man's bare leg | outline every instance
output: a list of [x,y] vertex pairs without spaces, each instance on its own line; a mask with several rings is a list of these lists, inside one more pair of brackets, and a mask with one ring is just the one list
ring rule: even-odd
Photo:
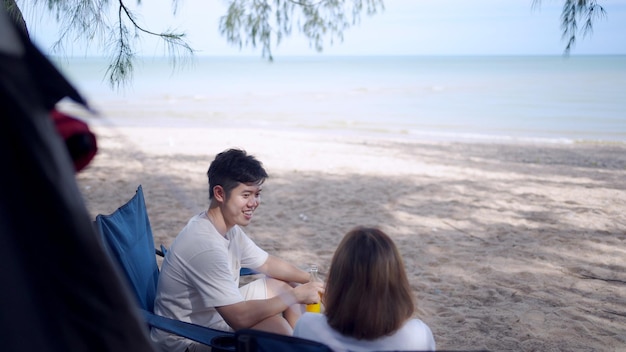
[[[274,279],[268,278],[266,280],[267,297],[270,298],[278,295],[289,290],[293,289],[293,287],[286,283],[282,281]],[[292,329],[295,327],[297,321],[301,316],[303,314],[304,310],[303,306],[299,304],[294,304],[286,309],[282,315],[288,323]]]
[[262,321],[251,327],[254,329],[290,336],[293,335],[293,329],[286,319],[282,315],[278,314]]

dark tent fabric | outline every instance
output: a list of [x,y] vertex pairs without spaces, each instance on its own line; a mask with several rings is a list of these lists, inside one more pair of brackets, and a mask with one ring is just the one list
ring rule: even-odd
[[96,234],[75,180],[74,166],[50,116],[50,111],[61,98],[68,97],[79,103],[85,103],[79,94],[54,67],[10,21],[4,9],[0,8],[0,111],[0,255],[2,279],[0,294],[0,351],[154,351],[141,317],[136,310],[134,301],[120,274],[107,256]]

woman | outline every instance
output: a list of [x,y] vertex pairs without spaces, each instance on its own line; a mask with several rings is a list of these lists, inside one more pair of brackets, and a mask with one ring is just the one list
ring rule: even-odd
[[431,330],[421,320],[412,318],[415,308],[414,301],[400,254],[390,237],[377,228],[357,227],[346,234],[339,245],[333,256],[323,299],[325,314],[305,313],[297,322],[294,332],[294,336],[322,342],[335,351],[431,350],[435,351],[435,343]]

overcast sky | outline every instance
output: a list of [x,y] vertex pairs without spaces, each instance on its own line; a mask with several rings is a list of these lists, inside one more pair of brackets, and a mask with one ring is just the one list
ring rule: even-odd
[[[370,17],[364,15],[360,24],[347,30],[344,34],[344,42],[325,43],[323,55],[561,55],[566,43],[561,40],[560,17],[563,0],[542,0],[540,8],[533,8],[531,0],[385,0],[385,11]],[[171,1],[164,0],[143,1],[138,9],[141,16],[140,21],[148,28],[154,31],[162,31],[171,27],[186,32],[191,46],[198,51],[196,55],[261,55],[261,49],[232,47],[218,32],[219,17],[227,11],[223,0],[181,0],[176,16],[172,15]],[[607,12],[607,17],[596,20],[593,34],[585,38],[579,37],[572,54],[626,54],[626,0],[598,0]],[[23,9],[33,39],[46,53],[59,34],[56,24],[42,9]],[[283,55],[318,55],[295,29],[292,36],[284,40],[273,52],[276,57]],[[151,40],[144,40],[137,49],[144,55],[158,56],[163,54],[162,46]],[[94,46],[87,50],[77,43],[72,50],[66,50],[66,54],[76,56],[93,55],[98,48]],[[21,5],[31,0],[21,0],[17,2]],[[135,4],[136,0],[127,0],[131,6]]]

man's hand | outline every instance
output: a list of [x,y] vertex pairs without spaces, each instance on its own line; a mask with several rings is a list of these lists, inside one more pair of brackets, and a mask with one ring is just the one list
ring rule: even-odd
[[309,282],[298,286],[293,289],[293,293],[296,299],[296,303],[307,304],[311,304],[320,302],[321,297],[324,292],[324,282]]

